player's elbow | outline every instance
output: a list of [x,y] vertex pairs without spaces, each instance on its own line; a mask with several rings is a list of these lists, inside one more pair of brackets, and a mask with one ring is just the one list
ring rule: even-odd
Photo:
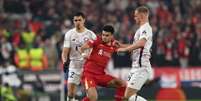
[[144,48],[145,44],[141,44],[137,47],[141,48]]
[[139,39],[138,46],[139,48],[143,48],[145,45],[147,40],[144,38],[140,40]]

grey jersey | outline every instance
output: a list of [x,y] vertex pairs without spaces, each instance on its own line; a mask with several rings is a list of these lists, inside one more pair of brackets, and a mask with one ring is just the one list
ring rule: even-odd
[[70,48],[70,53],[69,57],[71,61],[82,61],[83,59],[83,58],[80,54],[78,50],[79,47],[83,45],[86,41],[93,39],[96,39],[96,37],[95,33],[85,28],[85,31],[81,33],[77,32],[75,28],[72,29],[65,33],[64,46],[65,47]]
[[136,41],[141,39],[144,38],[147,40],[145,45],[144,48],[140,48],[135,50],[133,50],[132,58],[133,60],[132,67],[151,67],[149,59],[150,59],[151,55],[150,50],[151,50],[152,42],[152,29],[149,23],[145,23],[144,25],[140,26],[140,27],[136,32],[134,37],[134,41],[133,43],[137,42]]

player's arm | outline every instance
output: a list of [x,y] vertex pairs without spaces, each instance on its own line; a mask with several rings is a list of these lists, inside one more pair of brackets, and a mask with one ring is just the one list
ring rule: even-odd
[[[87,42],[86,42],[78,49],[83,58],[87,59],[92,51],[91,47],[93,46],[89,46],[93,44],[90,42],[94,42],[91,40],[96,40],[96,38],[97,38],[95,33],[91,31],[90,30],[91,34],[91,39]],[[85,51],[86,49],[87,51]],[[89,49],[90,50],[88,50],[88,49]]]
[[143,48],[145,45],[147,41],[150,37],[152,37],[150,33],[151,33],[151,30],[146,28],[142,28],[144,29],[140,29],[140,35],[139,40],[138,40],[134,43],[133,44],[128,46],[124,48],[120,48],[116,51],[120,52],[127,51],[131,51],[139,48]]
[[144,38],[143,38],[139,40],[134,43],[123,48],[119,48],[117,51],[119,52],[130,51],[140,48],[143,48],[145,45],[147,40]]
[[68,61],[68,57],[70,52],[70,48],[64,47],[62,51],[62,62],[63,64]]
[[122,44],[121,43],[120,48],[124,48],[129,46],[130,45],[132,44]]
[[113,44],[117,47],[120,48],[124,48],[129,46],[131,44],[124,44],[119,41],[116,40],[115,39]]
[[132,44],[126,44],[120,43],[119,47],[120,45],[120,48],[125,48],[131,45]]
[[70,41],[71,33],[69,32],[68,31],[65,35],[63,46],[61,58],[62,58],[62,62],[63,64],[67,62],[68,62],[68,60],[70,52]]
[[87,41],[86,43],[85,43],[81,46],[79,51],[80,51],[81,54],[85,52],[83,51],[90,48],[92,48],[88,43]]
[[65,73],[68,72],[69,59],[68,61],[69,58],[70,48],[64,47],[62,51],[62,57],[63,69]]
[[86,58],[87,56],[88,58],[88,54],[85,53],[87,52],[83,52],[87,49],[91,49],[90,48],[96,47],[96,46],[98,43],[100,39],[98,38],[95,39],[97,40],[90,40],[82,45],[79,50],[82,56]]

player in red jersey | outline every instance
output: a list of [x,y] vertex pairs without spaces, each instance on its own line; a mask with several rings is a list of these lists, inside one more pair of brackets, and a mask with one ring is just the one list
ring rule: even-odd
[[82,79],[82,84],[84,85],[87,95],[82,101],[97,101],[98,97],[97,91],[96,88],[98,86],[106,87],[110,87],[117,88],[115,97],[116,101],[121,101],[123,96],[124,96],[124,92],[126,85],[126,83],[122,80],[114,77],[105,73],[105,70],[109,61],[111,58],[112,54],[116,51],[117,47],[117,45],[113,39],[114,28],[112,26],[108,25],[107,25],[103,27],[101,36],[99,37],[95,40],[91,40],[87,43],[83,45],[80,49],[81,52],[84,57],[83,51],[86,49],[91,48],[92,48],[92,51],[90,55],[86,61],[84,65],[84,67]]

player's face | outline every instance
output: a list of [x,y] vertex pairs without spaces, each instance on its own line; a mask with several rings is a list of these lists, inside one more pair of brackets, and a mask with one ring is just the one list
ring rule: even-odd
[[142,14],[137,11],[135,11],[134,14],[134,19],[136,22],[136,24],[140,24],[140,23],[142,19]]
[[105,43],[107,43],[111,41],[112,39],[112,34],[110,32],[102,31],[102,41]]
[[81,16],[74,16],[73,20],[75,27],[79,29],[84,26],[85,19]]

